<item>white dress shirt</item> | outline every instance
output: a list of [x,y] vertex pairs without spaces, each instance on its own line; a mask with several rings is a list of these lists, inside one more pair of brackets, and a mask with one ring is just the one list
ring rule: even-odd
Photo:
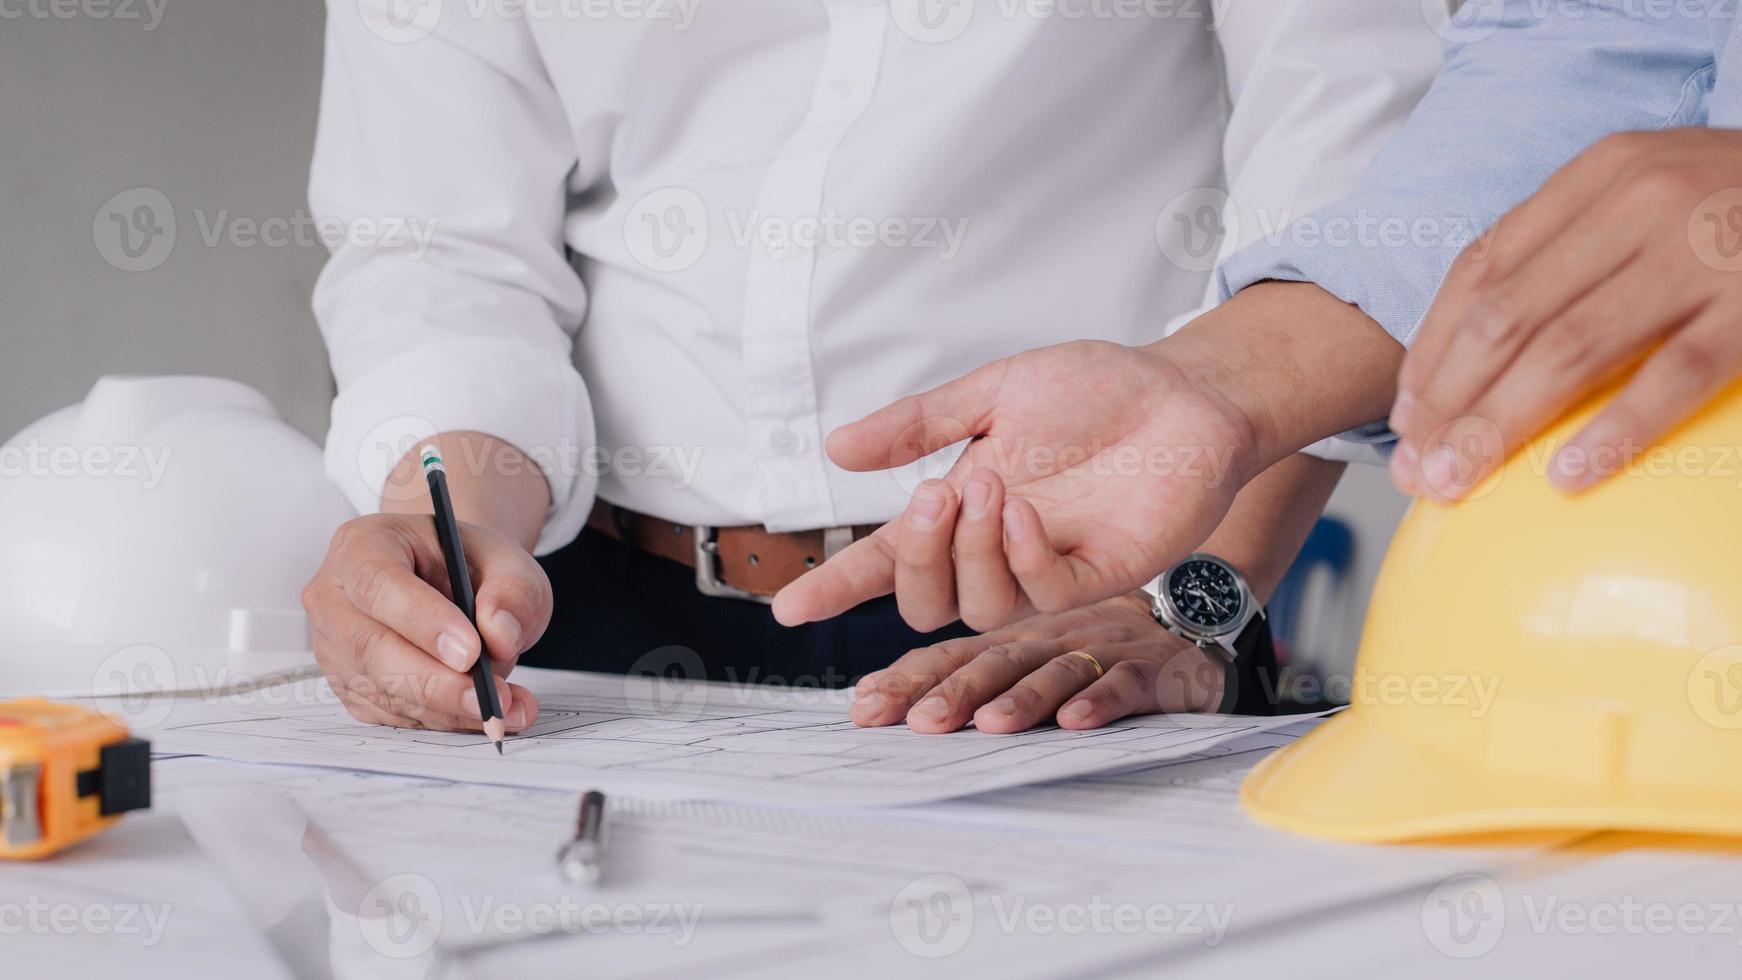
[[571,541],[598,496],[679,523],[799,529],[880,522],[900,513],[916,472],[848,474],[826,460],[825,433],[889,402],[1021,350],[1086,337],[1145,344],[1204,297],[1218,241],[1197,241],[1205,205],[1239,222],[1223,253],[1341,195],[1420,96],[1440,63],[1440,47],[1417,3],[1401,0],[488,0],[329,0],[325,78],[310,197],[319,220],[344,227],[314,297],[339,389],[326,451],[329,471],[363,512],[374,511],[391,465],[432,431],[483,430],[526,450],[549,479],[553,501],[539,553]]

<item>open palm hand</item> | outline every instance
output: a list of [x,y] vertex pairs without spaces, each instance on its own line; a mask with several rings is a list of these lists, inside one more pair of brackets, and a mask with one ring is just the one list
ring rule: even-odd
[[1194,368],[1153,350],[1100,342],[1078,342],[1026,352],[994,363],[931,391],[904,399],[831,434],[827,447],[834,462],[856,472],[898,467],[964,440],[973,440],[945,477],[918,486],[904,514],[787,587],[776,599],[775,615],[788,625],[821,619],[894,591],[904,619],[918,630],[932,630],[959,618],[977,630],[993,629],[1034,612],[1060,612],[1130,591],[1194,549],[1215,528],[1247,477],[1253,439],[1250,427]]

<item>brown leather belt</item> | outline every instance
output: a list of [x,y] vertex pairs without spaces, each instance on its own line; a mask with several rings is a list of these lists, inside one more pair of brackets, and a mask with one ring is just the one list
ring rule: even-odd
[[708,527],[677,524],[623,508],[598,500],[588,519],[588,526],[616,540],[696,570],[697,590],[707,595],[767,603],[782,588],[859,538],[869,535],[878,525],[863,525],[805,531],[776,533],[759,526]]

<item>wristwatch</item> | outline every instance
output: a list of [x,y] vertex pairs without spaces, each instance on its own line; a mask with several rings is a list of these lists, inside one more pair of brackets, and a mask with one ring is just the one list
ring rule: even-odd
[[1214,654],[1225,666],[1225,682],[1220,712],[1227,713],[1237,699],[1236,669],[1242,658],[1250,658],[1269,630],[1261,605],[1239,572],[1223,559],[1207,553],[1194,553],[1164,572],[1153,584],[1151,613],[1169,631]]

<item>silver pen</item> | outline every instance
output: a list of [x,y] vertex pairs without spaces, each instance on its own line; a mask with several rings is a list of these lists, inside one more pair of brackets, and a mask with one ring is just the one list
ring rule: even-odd
[[581,797],[575,837],[558,852],[558,863],[562,874],[569,881],[594,885],[603,878],[606,848],[605,829],[605,795],[593,789]]

